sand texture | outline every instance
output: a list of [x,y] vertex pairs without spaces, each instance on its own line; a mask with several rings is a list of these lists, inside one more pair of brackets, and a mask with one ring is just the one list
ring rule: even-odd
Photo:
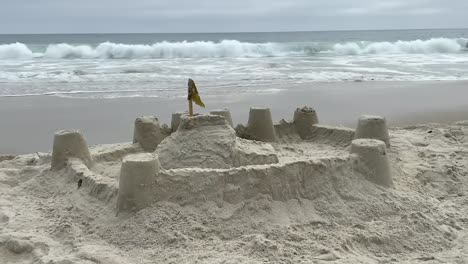
[[[65,168],[51,171],[51,152],[0,157],[0,263],[103,264],[126,263],[419,263],[466,263],[468,258],[468,121],[448,125],[430,124],[388,129],[391,146],[385,152],[393,183],[391,187],[373,183],[361,167],[362,157],[352,151],[353,129],[316,124],[301,136],[296,132],[294,123],[283,122],[275,125],[276,141],[267,143],[238,138],[228,121],[211,119],[205,125],[182,118],[179,130],[163,140],[152,154],[138,154],[145,152],[140,145],[129,143],[91,146],[89,151],[94,164],[88,166],[78,157],[70,157]],[[122,160],[132,153],[130,160],[158,156],[161,167],[156,170],[152,182],[145,176],[146,207],[130,212],[117,210]],[[386,144],[373,144],[384,149]]]

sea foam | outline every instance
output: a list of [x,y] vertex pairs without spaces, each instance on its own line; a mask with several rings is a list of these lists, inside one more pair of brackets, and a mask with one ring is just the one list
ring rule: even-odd
[[350,42],[342,44],[338,43],[333,46],[333,51],[338,54],[343,55],[375,54],[419,54],[442,53],[456,53],[462,51],[466,45],[466,39],[457,39],[435,38],[428,40],[400,41],[394,42],[375,42],[371,43],[367,42]]
[[48,45],[43,52],[33,53],[25,44],[17,43],[0,45],[0,59],[24,59],[41,57],[51,59],[69,59],[73,58],[88,59],[140,59],[163,58],[217,58],[230,57],[234,58],[247,57],[277,57],[300,56],[312,56],[318,53],[329,53],[339,55],[391,54],[421,54],[444,53],[458,53],[465,50],[468,40],[464,39],[433,38],[428,40],[422,40],[387,42],[368,42],[364,41],[341,43],[302,42],[288,43],[251,43],[234,40],[224,40],[220,42],[204,41],[186,42],[159,42],[151,45],[141,44],[122,44],[107,42],[95,46],[85,45],[74,45],[65,43]]
[[0,59],[25,59],[32,58],[33,54],[31,50],[24,44],[20,43],[15,43],[11,44],[8,44],[0,45]]

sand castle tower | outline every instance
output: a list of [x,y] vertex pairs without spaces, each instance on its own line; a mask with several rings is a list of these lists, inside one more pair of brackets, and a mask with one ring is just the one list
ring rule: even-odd
[[388,149],[390,146],[390,142],[388,130],[385,117],[366,115],[362,115],[359,119],[355,134],[355,139],[367,138],[382,140],[386,145]]
[[218,110],[214,110],[210,111],[211,116],[212,115],[216,115],[223,116],[230,125],[232,128],[233,126],[233,124],[231,114],[229,110],[225,109],[220,109]]
[[134,132],[133,143],[139,143],[144,150],[149,152],[153,152],[161,141],[164,139],[158,119],[152,116],[144,116],[136,119],[134,126]]
[[184,115],[188,115],[188,113],[186,112],[177,112],[172,114],[171,123],[171,128],[172,132],[178,131],[177,130],[180,124],[181,118]]
[[306,106],[302,108],[297,108],[295,112],[294,113],[294,120],[293,122],[296,130],[299,135],[302,139],[306,139],[311,133],[314,124],[318,124],[318,119],[316,111],[312,108],[306,107]]
[[93,163],[92,158],[89,151],[87,143],[85,139],[78,130],[63,130],[55,133],[54,138],[52,155],[51,168],[53,170],[58,170],[64,168],[66,164],[67,159],[72,158],[77,158],[82,160],[87,167],[91,167]]
[[152,191],[156,174],[160,171],[160,166],[157,155],[150,153],[141,153],[126,156],[123,160],[121,167],[117,205],[118,211],[135,211],[143,208],[150,204],[153,196]]
[[393,182],[385,143],[381,140],[369,139],[356,139],[352,141],[351,148],[351,153],[357,154],[361,162],[360,167],[368,180],[382,186],[389,187],[393,187]]
[[246,129],[247,133],[250,137],[255,140],[267,142],[271,142],[276,141],[276,135],[275,130],[273,124],[271,113],[269,108],[254,107],[250,108],[248,124]]

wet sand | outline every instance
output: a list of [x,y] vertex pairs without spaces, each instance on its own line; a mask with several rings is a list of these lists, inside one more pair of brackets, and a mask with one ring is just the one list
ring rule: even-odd
[[[364,114],[386,115],[390,126],[401,126],[419,123],[435,122],[440,123],[451,123],[455,121],[468,119],[468,81],[436,81],[432,82],[361,82],[339,83],[318,83],[311,85],[293,85],[289,87],[268,87],[284,89],[275,94],[243,96],[234,98],[221,95],[214,97],[203,97],[203,87],[199,88],[207,109],[196,108],[200,113],[219,108],[230,108],[234,124],[246,123],[250,106],[266,106],[272,109],[273,118],[276,123],[281,119],[291,119],[295,108],[306,105],[316,108],[321,123],[353,127],[359,115]],[[53,133],[61,129],[78,129],[82,131],[90,144],[100,144],[131,141],[132,137],[134,118],[143,115],[155,115],[164,123],[170,124],[171,112],[187,109],[185,98],[170,99],[146,98],[90,99],[64,98],[49,96],[31,96],[29,97],[8,97],[0,98],[0,154],[18,154],[39,151],[49,151],[52,145]]]

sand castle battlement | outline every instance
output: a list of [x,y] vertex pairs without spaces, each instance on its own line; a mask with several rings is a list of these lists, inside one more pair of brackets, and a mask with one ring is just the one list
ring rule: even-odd
[[[236,132],[227,118],[229,113],[203,115],[189,116],[183,114],[175,116],[178,125],[173,133],[167,128],[162,128],[156,118],[148,117],[139,118],[135,123],[134,143],[98,146],[89,150],[89,158],[73,154],[74,148],[63,150],[59,143],[54,143],[54,148],[69,155],[62,155],[61,159],[66,160],[66,168],[74,181],[81,181],[82,188],[87,188],[90,194],[105,202],[116,202],[118,211],[134,211],[158,202],[167,201],[183,204],[211,201],[218,203],[238,203],[259,195],[269,195],[273,200],[284,201],[297,198],[312,199],[319,194],[324,185],[332,185],[335,177],[349,177],[349,173],[384,187],[392,187],[392,180],[388,158],[386,156],[386,142],[368,138],[355,139],[357,136],[353,129],[320,125],[315,111],[309,107],[296,110],[293,123],[282,120],[279,124],[272,124],[270,109],[260,108],[252,108],[247,126],[238,126]],[[78,153],[86,153],[87,146],[83,136]],[[251,135],[256,135],[258,140],[251,140]]]

